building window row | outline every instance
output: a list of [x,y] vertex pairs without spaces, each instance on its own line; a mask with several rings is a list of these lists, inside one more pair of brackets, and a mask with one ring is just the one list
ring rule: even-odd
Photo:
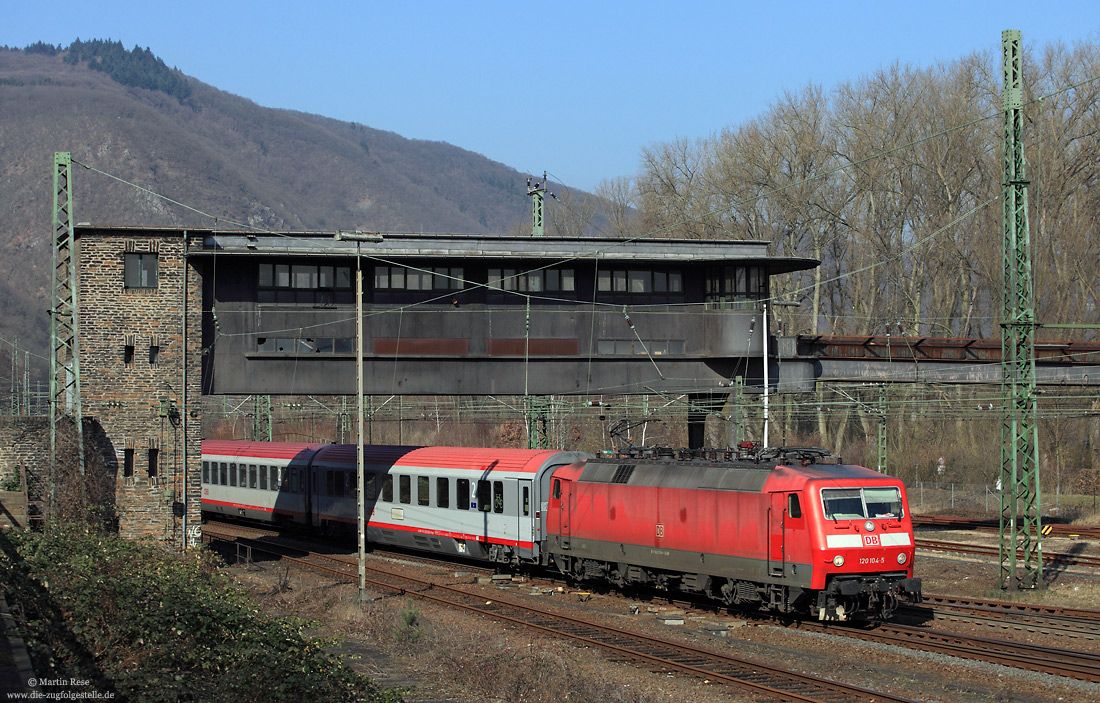
[[278,264],[260,263],[259,268],[259,277],[258,284],[261,289],[329,290],[350,290],[352,286],[351,268],[347,266],[315,265],[311,264]]
[[707,270],[705,288],[705,303],[709,309],[747,309],[755,306],[757,301],[767,296],[767,274],[763,267],[755,266],[725,266],[723,267],[712,267]]
[[574,292],[576,288],[576,279],[574,270],[570,268],[555,268],[532,271],[522,271],[512,268],[489,268],[488,273],[488,286],[491,291],[511,291],[524,293],[559,292]]
[[681,271],[661,271],[642,269],[604,269],[597,272],[597,291],[601,293],[623,293],[635,295],[683,293],[683,277]]
[[462,290],[465,286],[463,267],[436,267],[417,269],[400,266],[375,265],[374,286],[375,290],[390,291],[437,291]]

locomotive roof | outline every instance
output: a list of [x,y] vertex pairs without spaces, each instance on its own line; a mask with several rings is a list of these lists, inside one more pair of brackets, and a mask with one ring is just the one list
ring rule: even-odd
[[803,465],[780,462],[711,462],[699,460],[675,460],[622,458],[618,459],[595,459],[588,461],[579,479],[579,482],[628,484],[634,486],[654,486],[753,492],[760,492],[769,478],[776,472],[805,479],[846,479],[891,478],[861,466],[841,464],[809,464]]

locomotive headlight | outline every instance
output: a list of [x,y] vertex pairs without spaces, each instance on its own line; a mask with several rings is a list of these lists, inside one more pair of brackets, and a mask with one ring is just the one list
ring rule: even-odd
[[905,552],[900,552],[897,557],[897,561],[899,565],[904,565],[907,560],[907,556]]
[[841,567],[845,564],[845,559],[843,555],[836,555],[832,561],[835,567]]
[[873,522],[869,520],[867,521],[866,521],[864,525],[865,529],[869,532],[873,532],[875,528],[875,526]]

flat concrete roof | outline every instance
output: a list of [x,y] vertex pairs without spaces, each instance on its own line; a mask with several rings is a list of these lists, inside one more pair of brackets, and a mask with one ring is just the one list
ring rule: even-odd
[[516,236],[512,235],[385,233],[337,231],[327,232],[256,232],[244,230],[228,231],[188,228],[155,228],[96,226],[84,224],[73,228],[78,237],[81,231],[122,236],[158,234],[168,236],[186,234],[194,242],[187,253],[191,256],[215,255],[314,256],[361,256],[386,260],[417,258],[447,258],[549,260],[592,260],[629,262],[755,263],[766,267],[771,274],[813,269],[821,263],[815,259],[796,257],[774,257],[768,255],[769,242],[760,240],[710,240],[643,237],[635,238],[584,237],[580,238]]

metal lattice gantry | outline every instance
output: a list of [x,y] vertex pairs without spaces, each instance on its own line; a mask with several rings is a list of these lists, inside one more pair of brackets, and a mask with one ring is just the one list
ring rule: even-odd
[[1000,526],[1000,587],[1036,588],[1042,584],[1041,523],[1037,439],[1034,331],[1035,325],[1032,292],[1032,274],[1027,206],[1028,182],[1026,178],[1022,134],[1023,129],[1021,63],[1021,31],[1005,30],[1002,34],[1004,81],[1002,98],[1004,135],[1003,156],[1004,191],[1003,206],[1003,281],[1001,402],[1002,416],[1002,453],[1000,480],[1001,507]]
[[70,422],[75,425],[76,456],[82,478],[85,472],[83,441],[79,359],[78,275],[74,253],[73,202],[71,187],[71,153],[57,151],[54,156],[53,183],[53,219],[50,327],[51,350],[50,397],[50,473],[48,493],[40,478],[36,486],[27,486],[32,500],[47,501],[47,516],[51,516],[55,507],[58,469],[59,431]]

